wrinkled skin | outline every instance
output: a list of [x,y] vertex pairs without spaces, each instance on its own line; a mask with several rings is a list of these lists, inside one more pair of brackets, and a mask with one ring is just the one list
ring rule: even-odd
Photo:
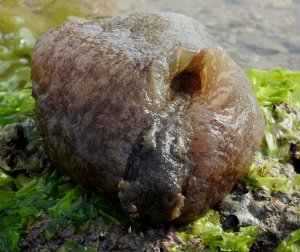
[[122,208],[133,217],[138,217],[143,221],[155,223],[162,221],[171,221],[182,223],[192,220],[221,200],[246,173],[254,152],[260,145],[264,129],[264,120],[248,81],[243,72],[214,40],[200,23],[193,19],[180,14],[166,13],[147,14],[143,13],[136,13],[129,16],[112,18],[95,21],[85,21],[79,20],[66,23],[44,35],[37,44],[32,58],[33,81],[33,94],[36,100],[36,124],[43,137],[46,151],[54,164],[70,175],[73,179],[98,190],[102,194],[114,198],[119,198]]

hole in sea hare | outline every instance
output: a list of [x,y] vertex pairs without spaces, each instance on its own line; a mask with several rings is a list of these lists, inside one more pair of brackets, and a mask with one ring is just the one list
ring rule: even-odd
[[200,81],[199,74],[194,73],[187,70],[184,70],[173,78],[171,84],[171,88],[176,92],[178,92],[192,95],[193,93],[199,89],[200,89]]

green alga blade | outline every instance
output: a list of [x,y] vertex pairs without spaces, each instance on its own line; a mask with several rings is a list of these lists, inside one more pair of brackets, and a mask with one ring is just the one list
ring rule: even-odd
[[265,71],[253,69],[246,72],[251,82],[259,102],[262,107],[266,106],[275,105],[292,100],[295,105],[299,105],[299,98],[297,101],[296,97],[298,97],[300,88],[300,72],[284,70],[279,70]]
[[14,180],[13,178],[2,171],[0,169],[0,189],[3,185],[4,186],[10,183],[11,182],[15,181]]
[[283,70],[264,71],[251,69],[246,73],[251,81],[252,85],[265,118],[266,127],[265,130],[265,134],[261,148],[264,154],[270,157],[279,159],[281,161],[285,162],[289,159],[290,143],[293,142],[299,141],[300,135],[300,72]]
[[292,182],[293,186],[299,190],[300,188],[300,174],[296,174],[294,177]]
[[[209,247],[209,251],[233,251],[248,252],[252,244],[257,238],[260,234],[260,230],[255,226],[242,227],[238,232],[227,231],[223,230],[220,220],[218,212],[211,210],[209,210],[205,215],[188,225],[181,231],[179,233],[180,236],[185,243],[190,239],[200,237],[203,244]],[[175,251],[186,251],[184,247],[176,246],[172,249]]]
[[45,32],[51,28],[62,23],[67,20],[69,16],[83,16],[85,13],[80,9],[82,2],[74,0],[62,1],[58,0],[44,1],[32,1],[27,3],[21,3],[17,0],[1,0],[0,11],[0,32],[8,33],[13,32],[20,27],[26,27],[33,31],[34,36],[38,36]]
[[0,127],[10,123],[25,121],[29,117],[33,115],[34,101],[32,97],[31,84],[31,77],[30,60],[33,47],[35,43],[35,38],[32,34],[31,31],[25,28],[18,28],[15,32],[3,34],[1,34],[2,38],[0,41]]
[[96,252],[97,250],[95,248],[87,247],[81,245],[75,242],[75,241],[70,240],[66,242],[56,251],[59,252],[74,252],[72,251],[81,252]]
[[289,234],[278,246],[275,250],[275,252],[300,252],[300,229],[297,229],[297,230]]
[[[293,186],[296,182],[295,178],[292,177],[290,178],[279,172],[278,166],[279,164],[277,160],[265,160],[260,158],[258,154],[256,156],[256,161],[252,163],[248,172],[247,176],[244,180],[249,187],[254,191],[258,189],[263,189],[268,192],[271,193],[279,191],[284,192],[291,192]],[[272,176],[269,175],[272,174]]]

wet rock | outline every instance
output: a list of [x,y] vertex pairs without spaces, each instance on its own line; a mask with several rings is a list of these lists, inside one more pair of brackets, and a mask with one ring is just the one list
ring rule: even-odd
[[27,142],[24,136],[23,126],[21,124],[17,123],[13,124],[10,124],[5,126],[0,132],[0,146],[1,146],[5,145],[10,147],[13,148],[21,150],[26,146]]
[[17,123],[15,124],[11,124],[7,125],[2,129],[0,131],[0,161],[2,164],[2,169],[11,174],[14,173],[14,168],[20,160],[23,160],[27,158],[27,156],[24,152],[24,149],[27,143],[27,141],[24,136],[24,133],[22,125]]
[[286,192],[281,192],[280,191],[273,193],[273,195],[272,196],[280,201],[285,204],[289,203],[292,200],[290,199],[291,195],[290,194]]
[[255,217],[260,220],[264,219],[270,212],[270,211],[266,206],[266,202],[264,202],[252,200],[248,207],[249,212]]
[[239,183],[238,183],[234,185],[232,193],[234,194],[241,195],[247,194],[249,191],[249,189],[247,188],[245,183],[243,182]]
[[254,242],[250,250],[250,252],[262,251],[269,252],[273,252],[280,242],[281,241],[279,237],[275,234],[270,232],[265,232],[260,239]]
[[255,150],[259,147],[264,131],[264,120],[250,85],[244,73],[196,20],[179,14],[167,13],[152,14],[136,13],[128,16],[92,21],[79,20],[66,23],[44,35],[37,44],[33,56],[32,64],[33,76],[33,94],[36,100],[37,126],[43,137],[46,151],[51,161],[74,179],[97,190],[108,197],[119,198],[122,208],[133,217],[138,217],[144,221],[153,223],[163,221],[187,222],[194,219],[221,200],[246,173]]
[[288,235],[290,232],[295,230],[299,228],[300,226],[300,221],[297,213],[292,212],[288,211],[285,213],[284,220],[284,227],[286,231],[286,234],[284,235]]
[[258,190],[253,193],[253,198],[258,201],[261,201],[270,200],[271,198],[265,190],[261,189]]

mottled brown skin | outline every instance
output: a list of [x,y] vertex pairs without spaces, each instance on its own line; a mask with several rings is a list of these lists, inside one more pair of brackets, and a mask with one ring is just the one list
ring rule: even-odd
[[192,220],[221,200],[246,173],[255,150],[259,147],[264,132],[264,120],[248,80],[243,72],[211,37],[202,25],[195,20],[180,14],[168,13],[136,13],[129,16],[112,18],[95,21],[74,21],[66,23],[44,35],[37,43],[32,57],[33,85],[33,94],[36,100],[36,124],[43,137],[46,151],[53,163],[67,173],[74,179],[97,190],[108,197],[119,198],[122,207],[127,213],[144,221],[155,223],[162,221],[186,222]]

